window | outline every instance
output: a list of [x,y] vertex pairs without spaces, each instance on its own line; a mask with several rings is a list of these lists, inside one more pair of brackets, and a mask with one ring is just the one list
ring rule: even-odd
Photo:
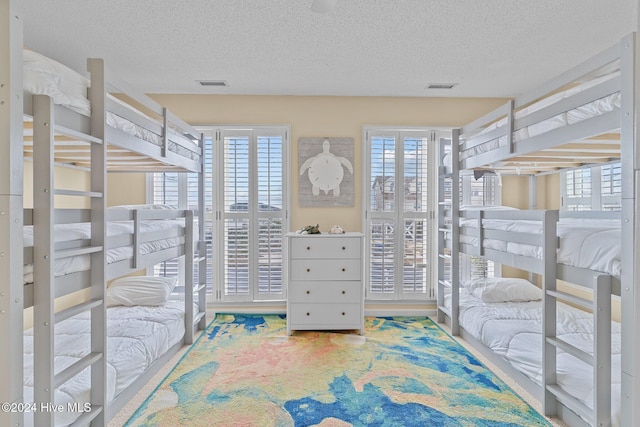
[[225,301],[254,301],[284,299],[285,293],[283,278],[283,235],[288,228],[287,215],[289,198],[287,193],[288,173],[287,166],[288,162],[287,129],[280,127],[233,128],[229,127],[216,131],[216,148],[218,155],[217,174],[218,206],[222,207],[218,215],[219,220],[216,228],[217,244],[217,269],[218,299]]
[[[204,220],[204,236],[207,260],[212,259],[213,208],[212,191],[213,185],[212,175],[213,169],[213,143],[212,138],[205,138],[204,157],[205,211],[202,216],[198,212],[198,173],[154,173],[148,175],[149,179],[148,183],[149,193],[147,197],[149,203],[170,205],[183,209],[190,209],[196,211],[196,221]],[[161,262],[154,267],[154,275],[176,277],[183,278],[184,261],[177,259]],[[213,279],[211,262],[208,261],[206,274],[207,292],[211,295]],[[194,281],[198,278],[198,265],[195,264]]]
[[364,162],[368,181],[365,185],[365,226],[366,231],[367,299],[432,299],[436,296],[431,275],[433,217],[428,213],[433,211],[434,168],[430,166],[432,162],[434,146],[432,131],[424,130],[403,131],[379,129],[366,130],[365,155]]
[[567,210],[577,211],[582,210],[591,210],[592,206],[592,189],[591,168],[583,168],[564,172],[565,182],[564,188],[565,192],[564,199],[564,205]]
[[612,163],[607,165],[587,167],[561,172],[561,209],[570,211],[591,210],[602,210],[617,211],[621,210],[621,163]]
[[622,179],[621,163],[616,163],[607,165],[601,167],[600,171],[601,179],[601,209],[608,211],[621,211],[621,177]]
[[[486,174],[476,179],[473,173],[469,171],[461,171],[460,177],[460,206],[493,206],[501,204],[501,189],[499,176],[492,174]],[[478,257],[461,254],[460,263],[460,277],[463,282],[470,279],[489,277],[494,277],[496,269],[495,263],[482,257]]]

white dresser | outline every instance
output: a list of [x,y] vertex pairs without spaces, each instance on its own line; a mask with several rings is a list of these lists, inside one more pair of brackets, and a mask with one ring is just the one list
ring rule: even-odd
[[363,254],[364,234],[349,232],[342,234],[301,235],[294,233],[287,233],[289,261],[288,274],[287,323],[287,333],[296,330],[331,330],[352,329],[364,334],[364,311]]

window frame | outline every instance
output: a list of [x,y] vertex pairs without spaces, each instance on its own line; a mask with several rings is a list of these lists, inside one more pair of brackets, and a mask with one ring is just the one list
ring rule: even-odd
[[[438,169],[436,139],[451,131],[451,128],[427,127],[363,126],[362,175],[363,188],[362,195],[362,222],[365,233],[364,264],[363,278],[365,287],[365,300],[378,302],[383,301],[435,301],[436,297],[437,267],[437,221],[436,214],[438,183],[436,174]],[[423,206],[421,211],[406,213],[397,209],[392,212],[379,212],[375,214],[371,211],[371,162],[370,156],[371,146],[371,137],[395,134],[395,143],[393,147],[397,147],[398,136],[404,135],[419,134],[428,140],[427,153],[426,178],[427,206]],[[393,221],[396,228],[400,225],[403,231],[401,237],[394,233],[394,247],[404,248],[405,219],[416,218],[425,222],[428,233],[425,237],[428,247],[427,289],[425,293],[412,293],[404,292],[402,281],[398,282],[398,277],[403,274],[404,250],[395,250],[394,259],[394,291],[389,293],[372,293],[370,288],[371,258],[370,250],[371,246],[371,240],[370,231],[373,219],[376,215],[383,219]],[[401,175],[404,180],[404,156],[395,156],[394,177],[398,177],[398,171],[402,171]],[[394,203],[404,207],[404,197],[399,197]]]
[[[216,303],[248,303],[286,300],[287,294],[286,234],[289,229],[290,189],[290,125],[225,125],[202,128],[206,135],[214,137],[214,198],[216,205],[216,222],[213,233],[214,247],[214,287],[215,291],[214,299]],[[255,168],[250,167],[257,164],[257,138],[264,136],[277,136],[282,137],[282,176],[282,211],[277,213],[265,211],[258,212],[257,207],[249,210],[247,217],[250,229],[248,261],[249,265],[249,295],[227,295],[225,291],[225,219],[244,216],[237,213],[225,212],[225,196],[224,192],[225,176],[224,139],[226,135],[250,136],[249,169],[249,200],[257,200],[257,182],[255,176]],[[253,280],[259,275],[257,262],[258,256],[257,244],[258,234],[253,230],[261,218],[282,217],[282,294],[259,294],[258,280]]]
[[[610,181],[621,181],[621,168],[619,160],[610,163],[586,166],[579,168],[572,169],[560,172],[560,211],[566,211],[588,210],[599,211],[607,210],[612,211],[620,211],[622,202],[621,193],[613,194],[609,193],[603,194],[602,179],[602,168],[607,167],[614,169],[619,169],[619,173],[612,172]],[[590,196],[575,197],[568,195],[568,173],[574,173],[583,170],[590,170]],[[603,204],[617,204],[619,209],[605,209]],[[571,208],[576,206],[578,209]]]

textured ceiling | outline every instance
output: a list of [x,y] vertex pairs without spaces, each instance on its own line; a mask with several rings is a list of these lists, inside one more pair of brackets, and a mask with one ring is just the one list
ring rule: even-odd
[[[86,57],[102,57],[111,71],[146,93],[203,93],[303,95],[504,97],[516,96],[540,84],[617,42],[625,35],[637,29],[638,0],[339,0],[334,10],[326,15],[310,11],[312,0],[24,0],[24,44],[83,73]],[[200,87],[196,80],[225,80],[230,86],[225,88]],[[428,83],[459,83],[453,90],[424,90]]]

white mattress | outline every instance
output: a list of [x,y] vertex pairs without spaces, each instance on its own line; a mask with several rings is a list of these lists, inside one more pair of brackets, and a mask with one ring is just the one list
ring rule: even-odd
[[[460,288],[460,310],[459,315],[460,325],[470,334],[537,384],[542,384],[541,353],[542,338],[541,333],[541,301],[520,303],[516,302],[486,303],[470,295],[465,288]],[[562,351],[558,351],[557,360],[557,382],[560,387],[590,408],[593,408],[593,367]],[[557,337],[593,355],[593,316],[590,314],[558,302],[558,315]],[[620,426],[621,394],[621,339],[620,324],[612,321],[612,425]],[[450,308],[451,302],[448,294],[445,298],[445,305]]]
[[[87,91],[90,85],[90,81],[80,74],[58,62],[25,48],[23,64],[23,83],[24,89],[27,93],[49,95],[52,99],[54,104],[69,108],[76,112],[88,117],[90,116],[90,103],[87,97]],[[163,146],[163,137],[112,112],[106,111],[106,126],[117,129],[158,146]],[[169,140],[169,150],[191,159],[196,159],[199,155]],[[143,117],[150,121],[156,121],[129,105],[109,95],[108,99],[122,105],[134,115]],[[172,131],[174,136],[179,136],[176,132]]]
[[[557,223],[557,233],[560,239],[560,244],[557,253],[557,263],[563,264],[607,273],[620,278],[621,270],[621,220],[597,219],[599,220],[563,218]],[[537,234],[542,234],[542,226],[540,222],[534,221],[528,221],[483,219],[483,223],[488,229],[504,230]],[[484,239],[484,246],[488,248],[536,258],[542,259],[542,247],[497,240]],[[477,220],[461,217],[460,226],[469,227],[477,227]],[[478,242],[476,237],[468,236],[461,236],[461,242],[477,246]]]
[[[90,239],[91,233],[91,223],[74,223],[72,224],[56,224],[54,230],[54,242],[61,242],[84,239]],[[54,263],[54,276],[61,276],[76,272],[85,271],[90,268],[90,255],[80,255],[78,256],[56,259]],[[140,222],[140,233],[164,230],[170,230],[184,227],[184,220],[149,220]],[[143,243],[140,246],[140,254],[146,254],[180,245],[180,238],[166,238]],[[112,221],[107,223],[107,237],[111,237],[133,233],[133,221]],[[123,246],[107,250],[107,264],[127,259],[133,256],[133,246]],[[24,226],[24,247],[33,247],[33,226]],[[24,266],[23,283],[33,283],[33,265],[29,264]]]
[[[184,320],[184,301],[168,301],[165,306],[153,307],[144,306],[130,307],[117,306],[107,309],[107,397],[108,403],[136,380],[148,367],[171,347],[182,340],[185,331]],[[59,372],[89,353],[90,345],[90,313],[86,312],[61,322],[55,326],[55,373]],[[55,393],[55,404],[67,408],[67,404],[75,402],[82,404],[89,401],[90,391],[90,367],[59,387]],[[33,352],[33,329],[24,332],[24,403],[30,403],[34,401],[33,378],[34,357]],[[64,426],[69,424],[82,414],[64,411],[55,415],[56,426]],[[25,415],[26,426],[33,426],[33,420],[30,414]]]
[[[617,92],[555,116],[515,131],[513,137],[516,142],[539,135],[561,127],[576,123],[620,108],[621,102],[620,92]],[[533,113],[612,78],[616,77],[619,73],[612,73],[562,92],[552,95],[516,112],[515,119],[521,119]],[[507,144],[506,135],[462,151],[459,156],[461,160],[499,148]],[[466,137],[469,139],[477,137],[499,128],[504,127],[507,123],[507,117],[488,126],[477,133]],[[451,166],[451,158],[448,153],[443,160],[444,165]]]

